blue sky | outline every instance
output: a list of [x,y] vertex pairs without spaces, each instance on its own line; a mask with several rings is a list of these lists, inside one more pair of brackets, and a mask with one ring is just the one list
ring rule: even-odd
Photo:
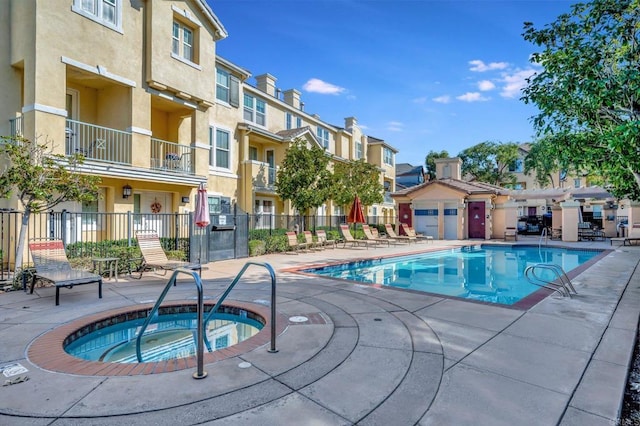
[[536,113],[535,107],[519,101],[524,79],[537,69],[528,61],[535,47],[522,38],[523,22],[532,21],[537,29],[552,22],[575,2],[560,0],[394,0],[207,0],[230,35],[216,45],[218,54],[251,72],[253,76],[268,73],[277,78],[277,87],[283,90],[298,89],[307,113],[317,114],[326,122],[342,127],[345,117],[355,116],[366,134],[384,140],[399,150],[396,161],[422,165],[427,152],[446,150],[452,155],[483,141],[512,142],[530,142],[535,134],[529,118]]

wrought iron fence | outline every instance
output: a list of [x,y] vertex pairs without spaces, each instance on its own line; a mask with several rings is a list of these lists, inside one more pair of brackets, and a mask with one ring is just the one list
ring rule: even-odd
[[154,230],[158,232],[164,249],[168,251],[178,250],[183,251],[186,257],[190,258],[190,242],[193,226],[192,214],[167,213],[163,214],[109,213],[89,213],[69,212],[64,210],[59,212],[48,212],[32,214],[26,229],[22,266],[15,264],[18,242],[24,213],[17,211],[0,211],[0,281],[11,280],[14,272],[29,263],[29,259],[26,242],[35,238],[45,238],[60,239],[64,242],[70,257],[102,257],[115,247],[136,247],[135,232],[141,230]]
[[[314,231],[319,228],[338,231],[340,224],[348,223],[346,215],[326,216],[322,215],[318,216],[282,215],[264,214],[247,214],[249,225],[249,239],[256,238],[265,233],[253,233],[256,237],[253,236],[251,231],[258,230],[268,231],[269,235],[278,230],[292,231],[297,230],[301,231],[306,230]],[[385,223],[385,218],[381,216],[365,216],[367,224],[382,225],[386,223],[395,223],[394,220],[388,219]]]

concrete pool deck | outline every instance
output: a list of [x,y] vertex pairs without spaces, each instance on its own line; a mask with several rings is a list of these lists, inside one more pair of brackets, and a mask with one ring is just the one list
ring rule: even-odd
[[[609,255],[572,280],[579,294],[572,299],[550,296],[528,310],[524,310],[283,272],[297,266],[446,248],[463,242],[438,242],[365,249],[331,249],[298,255],[280,254],[211,263],[203,273],[205,297],[212,299],[221,294],[246,261],[267,262],[277,271],[278,284],[277,311],[285,317],[306,316],[310,321],[301,323],[290,320],[277,339],[277,353],[268,353],[269,345],[204,366],[209,377],[194,381],[191,369],[148,375],[116,376],[87,376],[47,371],[32,363],[28,355],[30,345],[39,335],[84,316],[154,301],[167,279],[149,272],[141,281],[122,276],[118,282],[105,280],[103,299],[98,299],[96,285],[62,289],[59,307],[54,305],[54,288],[38,288],[33,295],[19,291],[0,294],[0,366],[16,362],[27,368],[28,381],[0,388],[0,425],[109,425],[113,424],[304,425],[614,425],[619,415],[640,314],[640,247],[611,247],[609,242],[561,243],[582,248],[614,249]],[[263,268],[250,268],[228,299],[264,305],[270,295],[270,281]],[[195,299],[195,288],[186,277],[169,291],[167,301]],[[518,243],[538,245],[538,238],[521,238]]]

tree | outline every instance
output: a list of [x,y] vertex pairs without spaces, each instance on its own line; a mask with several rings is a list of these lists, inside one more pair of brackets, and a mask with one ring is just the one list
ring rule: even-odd
[[445,150],[438,152],[432,150],[426,155],[425,161],[426,171],[429,177],[429,180],[433,180],[436,179],[436,164],[435,160],[438,159],[449,158],[449,153]]
[[514,174],[509,171],[509,166],[513,165],[518,158],[518,145],[515,143],[501,143],[486,141],[466,149],[459,153],[462,163],[461,172],[463,176],[469,176],[474,180],[495,185],[502,185],[515,184],[516,178]]
[[43,144],[21,138],[15,139],[3,137],[0,143],[0,154],[7,162],[7,166],[0,174],[0,198],[8,198],[14,195],[18,198],[24,211],[18,240],[16,258],[16,268],[22,264],[24,245],[31,214],[46,211],[65,201],[88,202],[96,200],[98,196],[98,189],[99,177],[77,173],[77,167],[83,163],[83,156],[77,155],[69,157],[51,152],[49,140]]
[[361,159],[360,160],[348,162],[336,162],[334,166],[332,198],[337,205],[345,207],[350,206],[357,194],[363,206],[370,206],[383,201],[383,196],[384,188],[380,181],[380,172],[376,166]]
[[609,191],[620,198],[640,199],[640,77],[640,0],[595,0],[589,3],[580,3],[571,7],[571,12],[558,17],[556,21],[538,30],[529,22],[525,23],[523,37],[543,50],[532,55],[531,61],[542,66],[542,70],[529,78],[522,99],[525,103],[535,104],[540,112],[532,118],[539,138],[538,155],[557,159],[559,168],[566,170],[579,170],[592,175],[597,175],[610,184]]
[[303,139],[295,139],[286,151],[284,159],[278,171],[276,181],[276,192],[283,200],[290,200],[295,209],[302,215],[310,209],[319,207],[328,199],[332,182],[332,178],[328,166],[330,158],[326,154],[323,149],[316,145],[309,147]]

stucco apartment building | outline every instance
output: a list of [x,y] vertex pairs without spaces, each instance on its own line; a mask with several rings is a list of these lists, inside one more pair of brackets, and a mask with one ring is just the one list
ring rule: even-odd
[[[254,78],[249,71],[216,55],[216,46],[229,35],[205,0],[0,0],[0,25],[4,33],[0,41],[0,90],[4,97],[0,107],[0,134],[48,141],[56,153],[67,155],[81,153],[87,158],[80,172],[101,176],[101,199],[91,206],[68,203],[63,207],[70,211],[156,213],[192,211],[198,184],[206,183],[212,212],[224,211],[235,204],[246,213],[293,214],[292,207],[275,195],[275,174],[289,144],[298,137],[323,147],[334,161],[349,161],[363,158],[377,166],[387,194],[395,190],[395,150],[389,143],[366,136],[352,116],[339,125],[330,124],[307,112],[297,89],[280,90],[275,77],[265,73]],[[394,203],[388,195],[382,204],[370,207],[369,214],[382,215],[392,221],[395,216]],[[317,214],[344,214],[340,207],[328,202]],[[16,200],[0,200],[0,207],[18,208]]]

